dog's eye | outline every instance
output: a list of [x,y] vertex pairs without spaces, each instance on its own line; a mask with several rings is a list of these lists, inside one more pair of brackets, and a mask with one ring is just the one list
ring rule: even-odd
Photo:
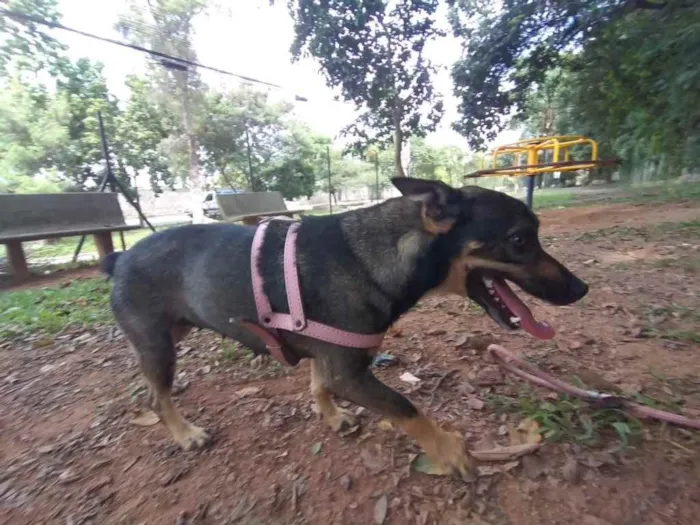
[[511,236],[510,241],[513,246],[517,248],[521,248],[525,246],[526,241],[525,237],[521,235],[515,235]]

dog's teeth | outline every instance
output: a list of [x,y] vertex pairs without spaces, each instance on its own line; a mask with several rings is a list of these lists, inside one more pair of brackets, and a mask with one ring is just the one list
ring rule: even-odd
[[510,317],[510,321],[515,324],[519,323],[520,322],[520,318],[516,316],[512,317]]
[[489,289],[493,288],[493,280],[489,278],[484,278],[483,280],[485,284]]

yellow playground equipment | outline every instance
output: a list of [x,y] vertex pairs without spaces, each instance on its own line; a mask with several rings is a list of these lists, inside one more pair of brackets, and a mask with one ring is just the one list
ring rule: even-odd
[[[475,178],[487,176],[529,176],[527,187],[527,204],[531,208],[534,188],[534,177],[539,174],[583,170],[620,163],[617,159],[599,160],[598,155],[598,143],[594,140],[580,135],[563,135],[528,139],[493,149],[491,157],[492,168],[479,170],[465,176],[465,178]],[[570,160],[570,148],[575,146],[590,146],[590,158],[582,160]],[[500,158],[508,156],[514,159],[513,165],[498,168]]]

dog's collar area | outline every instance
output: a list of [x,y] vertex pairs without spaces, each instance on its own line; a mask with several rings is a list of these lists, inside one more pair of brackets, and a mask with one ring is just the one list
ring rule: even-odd
[[288,366],[295,366],[300,360],[282,341],[276,330],[288,331],[326,342],[352,348],[373,348],[381,346],[385,333],[363,334],[344,331],[306,318],[303,306],[297,261],[297,239],[300,223],[293,223],[288,229],[284,246],[283,267],[289,314],[273,312],[270,302],[264,291],[260,265],[261,250],[269,222],[263,222],[256,230],[251,249],[251,270],[252,284],[258,319],[257,323],[245,320],[241,324],[264,341],[269,352],[275,359]]

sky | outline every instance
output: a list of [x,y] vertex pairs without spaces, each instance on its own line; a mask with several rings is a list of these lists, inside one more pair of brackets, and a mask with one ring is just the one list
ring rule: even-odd
[[[315,131],[337,138],[340,130],[353,121],[356,115],[353,105],[336,101],[334,90],[328,87],[316,63],[311,59],[303,59],[293,64],[289,50],[294,36],[293,22],[287,11],[285,0],[270,6],[268,0],[220,0],[219,4],[223,6],[198,19],[195,25],[194,45],[198,61],[203,64],[281,85],[285,89],[269,91],[271,96],[294,100],[294,96],[302,96],[309,101],[295,103],[295,116],[306,123]],[[56,29],[55,36],[69,47],[69,53],[73,58],[86,57],[103,62],[110,90],[121,100],[129,95],[123,81],[128,74],[144,74],[146,67],[146,59],[143,53]],[[430,143],[438,146],[454,145],[466,148],[466,140],[451,129],[450,125],[457,117],[457,100],[453,96],[449,68],[460,56],[461,46],[458,40],[448,36],[431,43],[425,52],[439,69],[434,81],[436,89],[445,98],[446,114],[437,130],[427,138]],[[109,38],[122,39],[113,28],[120,13],[127,9],[125,0],[59,0],[64,25]],[[201,69],[202,79],[215,89],[238,84],[234,78]],[[517,140],[518,132],[507,131],[498,136],[494,145]]]

